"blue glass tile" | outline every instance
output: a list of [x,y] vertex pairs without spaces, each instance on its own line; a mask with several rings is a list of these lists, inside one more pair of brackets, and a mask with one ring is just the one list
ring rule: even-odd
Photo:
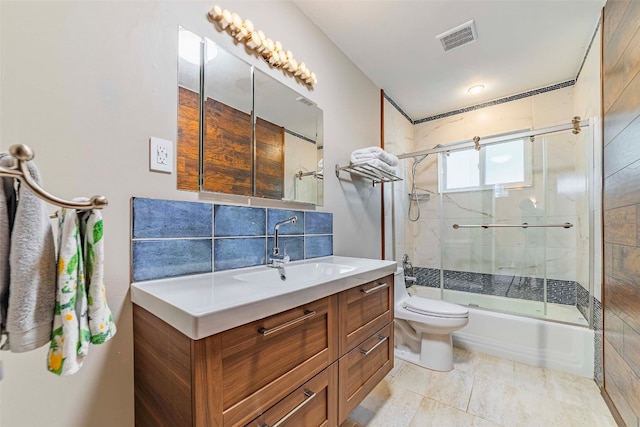
[[266,209],[262,208],[245,207],[222,205],[214,205],[214,237],[256,236],[265,236]]
[[276,223],[283,220],[288,219],[294,216],[297,216],[297,220],[295,224],[286,224],[279,227],[279,234],[284,235],[300,235],[304,233],[304,211],[299,211],[279,209],[267,209],[267,215],[268,219],[267,224],[267,235],[274,235],[274,228]]
[[305,236],[305,257],[306,259],[333,255],[333,235],[327,236]]
[[329,213],[319,212],[305,212],[305,234],[333,234],[333,214]]
[[266,238],[262,237],[260,238],[236,238],[214,239],[214,271],[219,271],[265,264]]
[[[304,239],[301,235],[300,237],[280,237],[279,240],[280,254],[283,255],[286,250],[286,254],[290,256],[291,261],[300,260],[304,259]],[[269,237],[267,243],[268,246],[267,251],[268,259],[272,254],[274,243],[274,238]]]
[[133,280],[138,281],[158,279],[185,275],[212,272],[212,241],[208,239],[197,240],[181,239],[179,240],[151,240],[133,241],[132,257],[133,275]]
[[173,201],[145,198],[133,198],[133,206],[132,213],[133,219],[132,232],[133,238],[170,238],[193,237],[212,237],[212,205],[207,203]]

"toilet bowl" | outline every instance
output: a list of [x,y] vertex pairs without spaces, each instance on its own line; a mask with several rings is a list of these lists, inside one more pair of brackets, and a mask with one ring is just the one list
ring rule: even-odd
[[453,350],[451,333],[467,325],[469,313],[467,308],[459,305],[438,300],[409,295],[406,289],[403,268],[398,268],[395,274],[394,282],[395,292],[395,357],[438,371],[449,371],[453,369]]

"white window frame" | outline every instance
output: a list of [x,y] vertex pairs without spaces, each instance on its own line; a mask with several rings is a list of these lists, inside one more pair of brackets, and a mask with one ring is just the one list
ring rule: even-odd
[[[529,187],[533,186],[533,142],[526,138],[519,138],[498,143],[501,144],[507,144],[514,141],[522,141],[523,145],[523,168],[524,180],[515,182],[507,182],[495,184],[486,184],[486,169],[488,160],[486,156],[486,150],[481,149],[478,153],[479,169],[478,167],[479,181],[479,185],[475,186],[455,188],[447,188],[447,160],[448,156],[446,152],[439,153],[439,163],[441,166],[440,170],[439,189],[440,193],[448,193],[489,190],[504,189],[513,189]],[[469,148],[461,151],[474,150],[474,148]],[[451,152],[452,155],[456,152]]]

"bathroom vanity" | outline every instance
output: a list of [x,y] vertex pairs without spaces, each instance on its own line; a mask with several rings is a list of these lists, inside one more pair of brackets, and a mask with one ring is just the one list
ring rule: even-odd
[[396,262],[340,257],[327,257],[288,264],[285,268],[290,274],[286,281],[280,281],[277,270],[261,267],[154,281],[134,283],[131,289],[134,306],[135,396],[136,426],[338,426],[393,366],[393,274]]

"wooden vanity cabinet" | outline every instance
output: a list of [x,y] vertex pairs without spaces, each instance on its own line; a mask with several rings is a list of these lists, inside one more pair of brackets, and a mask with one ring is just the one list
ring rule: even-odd
[[340,333],[339,385],[339,423],[343,422],[349,414],[373,389],[393,367],[393,329],[394,303],[393,274],[339,293]]
[[199,340],[192,340],[146,310],[134,304],[134,346],[135,414],[136,426],[266,426],[280,422],[280,426],[337,426],[393,366],[393,333],[393,275]]

